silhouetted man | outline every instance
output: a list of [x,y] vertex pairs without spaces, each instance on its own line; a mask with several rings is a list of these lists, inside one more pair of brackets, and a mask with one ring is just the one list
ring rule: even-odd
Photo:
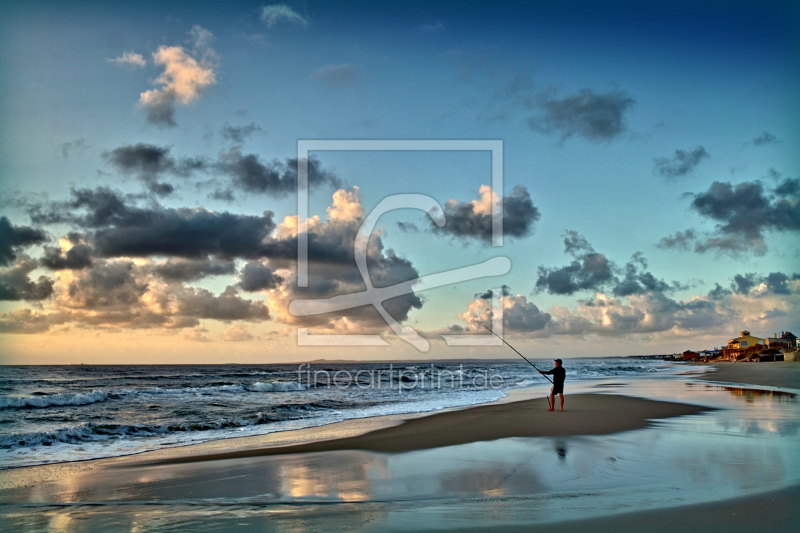
[[556,367],[548,371],[538,371],[542,374],[548,374],[553,375],[553,382],[554,384],[551,390],[550,399],[550,407],[549,411],[554,411],[555,404],[554,399],[555,394],[560,395],[560,411],[563,411],[564,401],[563,389],[566,371],[562,366],[562,359],[554,359]]

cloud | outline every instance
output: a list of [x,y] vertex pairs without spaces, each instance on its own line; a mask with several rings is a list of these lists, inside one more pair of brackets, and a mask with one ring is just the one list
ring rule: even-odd
[[[231,177],[236,188],[249,193],[269,194],[278,197],[284,197],[297,191],[297,159],[287,158],[284,162],[274,159],[267,163],[254,154],[242,154],[240,147],[235,147],[222,154],[214,167]],[[339,186],[339,179],[334,173],[325,169],[317,158],[311,156],[308,160],[308,188],[314,188],[324,184]]]
[[125,52],[119,57],[105,60],[108,62],[117,66],[134,69],[146,66],[147,62],[143,56],[137,53],[131,52]]
[[[489,185],[484,185],[479,188],[480,199],[467,202],[459,202],[455,200],[450,200],[444,204],[444,213],[447,221],[443,227],[431,227],[434,232],[447,235],[461,239],[472,239],[488,242],[492,241],[492,204],[496,196]],[[541,215],[538,209],[533,203],[527,190],[524,186],[518,185],[512,189],[510,195],[503,197],[503,233],[505,237],[524,237],[532,234]]]
[[[301,327],[312,327],[317,330],[341,333],[382,332],[389,330],[386,322],[371,305],[318,315],[298,317],[288,312],[289,303],[295,299],[318,299],[364,291],[366,287],[355,263],[354,252],[355,239],[365,214],[357,187],[349,191],[340,190],[335,193],[332,205],[328,210],[328,221],[314,217],[308,221],[309,260],[307,289],[297,287],[296,269],[297,247],[297,217],[286,217],[273,234],[273,240],[264,243],[272,270],[281,278],[280,284],[268,292],[270,308],[274,310],[277,321]],[[420,274],[410,261],[398,255],[392,249],[385,249],[380,235],[374,234],[369,240],[367,251],[367,264],[373,285],[379,288],[418,278]],[[407,320],[411,309],[422,308],[422,301],[414,292],[384,301],[385,310],[400,323]]]
[[538,277],[535,287],[537,291],[545,290],[553,294],[564,295],[569,295],[582,290],[596,290],[614,280],[614,265],[604,254],[595,252],[593,248],[583,237],[573,230],[568,230],[564,240],[566,253],[571,255],[576,259],[566,266],[558,268],[547,268],[541,265],[538,269]]
[[768,295],[790,295],[795,292],[790,285],[790,282],[800,280],[800,274],[793,274],[791,277],[786,274],[779,272],[772,272],[765,276],[762,276],[755,273],[749,273],[742,275],[736,273],[731,284],[731,289],[733,293],[751,296],[752,297],[762,297]]
[[124,145],[112,150],[107,150],[102,153],[103,159],[121,173],[125,175],[134,175],[145,184],[150,191],[159,196],[165,196],[171,194],[175,188],[170,184],[158,181],[163,174],[170,174],[174,176],[187,177],[193,173],[207,168],[208,164],[203,157],[175,159],[170,155],[170,147],[143,143],[138,143],[134,145]]
[[44,255],[40,261],[42,266],[51,270],[78,270],[86,268],[90,268],[93,264],[92,256],[94,251],[92,247],[82,242],[78,234],[71,234],[75,240],[66,239],[62,239],[62,247],[44,246]]
[[154,63],[164,67],[162,74],[155,80],[155,84],[161,87],[140,93],[139,103],[146,111],[148,121],[159,126],[172,127],[176,126],[174,115],[176,105],[189,105],[199,100],[206,88],[216,83],[217,55],[209,46],[213,36],[205,29],[195,26],[191,32],[195,40],[195,47],[189,51],[180,46],[160,46],[153,56]]
[[690,245],[694,242],[697,237],[696,232],[692,229],[686,229],[688,230],[676,232],[674,236],[662,237],[656,247],[666,249],[672,248],[685,251],[690,250]]
[[38,261],[22,254],[16,263],[11,268],[0,268],[0,300],[11,301],[25,300],[30,301],[40,301],[49,298],[53,293],[53,281],[45,276],[40,276],[36,282],[30,281],[29,274],[38,268]]
[[402,232],[411,233],[416,233],[420,231],[419,227],[414,223],[409,223],[400,221],[396,223],[398,227]]
[[267,307],[263,302],[246,300],[238,296],[238,292],[233,286],[228,286],[218,297],[208,290],[199,288],[183,288],[177,294],[177,306],[179,314],[204,319],[213,319],[225,322],[236,320],[255,321],[268,320],[270,316]]
[[765,255],[767,248],[764,238],[767,231],[792,233],[800,231],[800,179],[787,178],[771,191],[765,188],[760,181],[745,181],[734,185],[729,182],[714,182],[706,192],[688,195],[692,198],[691,208],[702,216],[717,223],[713,232],[703,234],[691,229],[684,232],[678,232],[675,236],[662,238],[658,247],[688,250],[694,243],[694,252],[701,253],[712,250],[733,255],[746,254]]
[[590,141],[609,141],[621,135],[627,129],[625,113],[634,106],[635,100],[624,92],[613,92],[598,94],[588,89],[584,89],[579,94],[560,98],[545,95],[537,105],[542,111],[541,115],[528,118],[528,125],[534,131],[545,134],[560,134],[563,141],[576,135]]
[[440,21],[433,21],[431,22],[423,23],[418,26],[419,31],[423,33],[435,34],[440,33],[446,32],[446,28],[444,24]]
[[222,340],[233,342],[240,342],[251,341],[255,338],[249,332],[245,326],[241,324],[237,324],[230,327],[223,331],[222,336]]
[[265,133],[264,129],[252,122],[250,124],[239,126],[232,126],[227,123],[222,127],[221,133],[224,138],[235,142],[241,144],[249,137],[256,133]]
[[282,278],[274,274],[268,266],[258,261],[251,261],[246,263],[242,269],[238,286],[246,292],[255,292],[263,290],[274,289],[283,281]]
[[338,89],[354,85],[361,79],[361,75],[356,67],[348,64],[342,64],[338,65],[331,65],[323,67],[317,70],[311,75],[311,79],[323,83],[331,88]]
[[636,294],[644,294],[650,292],[665,292],[685,287],[674,284],[672,286],[662,279],[658,279],[651,273],[645,270],[648,265],[640,251],[634,254],[631,260],[624,268],[624,277],[616,282],[612,290],[613,295],[619,297],[624,297]]
[[777,139],[777,137],[767,131],[763,131],[760,135],[752,139],[751,143],[755,146],[760,146],[774,144],[779,144],[781,141]]
[[25,247],[46,242],[48,239],[47,235],[43,230],[31,227],[23,226],[14,226],[5,215],[0,218],[0,266],[5,266],[16,260],[18,251]]
[[284,4],[273,4],[275,5],[262,6],[260,16],[261,20],[269,29],[279,24],[284,23],[304,27],[308,25],[308,19],[300,15],[290,7]]
[[[507,295],[500,298],[503,311],[504,331],[519,332],[533,332],[540,331],[546,328],[552,318],[550,314],[542,311],[532,302],[528,302],[527,298],[523,295]],[[471,332],[478,333],[485,333],[484,326],[491,327],[492,323],[492,314],[491,293],[489,299],[478,297],[468,305],[467,311],[456,316],[467,324],[466,329]]]
[[266,212],[261,216],[240,215],[227,212],[209,211],[203,208],[168,208],[152,203],[146,208],[137,207],[119,193],[108,188],[100,187],[96,189],[71,189],[71,200],[55,203],[32,210],[31,214],[35,219],[52,223],[71,223],[88,230],[85,234],[99,257],[145,257],[155,255],[200,259],[212,255],[225,260],[234,257],[259,257],[263,241],[275,227],[272,212]]
[[153,265],[153,271],[155,275],[168,282],[181,282],[196,281],[210,276],[233,275],[235,272],[235,262],[205,258],[200,260],[170,259]]
[[63,143],[60,145],[61,149],[61,155],[62,159],[67,160],[72,155],[76,153],[81,156],[89,147],[86,143],[84,138],[79,138],[79,139]]
[[680,149],[675,151],[675,155],[671,158],[660,157],[654,159],[654,172],[669,180],[675,180],[680,177],[683,177],[691,173],[702,160],[710,157],[708,153],[703,146],[698,146],[690,151]]

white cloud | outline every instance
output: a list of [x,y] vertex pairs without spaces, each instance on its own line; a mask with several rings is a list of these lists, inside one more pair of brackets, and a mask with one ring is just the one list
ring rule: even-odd
[[218,56],[209,46],[214,36],[208,31],[196,25],[190,32],[195,42],[191,52],[180,46],[161,46],[153,55],[153,60],[156,65],[162,65],[165,71],[153,82],[161,87],[140,93],[139,103],[147,112],[149,122],[164,126],[174,126],[174,108],[175,104],[188,105],[200,99],[204,89],[216,82],[216,63]]
[[146,66],[147,62],[145,58],[140,54],[132,52],[125,52],[119,57],[105,60],[108,62],[120,67],[137,68]]
[[281,23],[285,23],[302,26],[308,26],[308,20],[288,6],[284,4],[274,4],[276,5],[262,6],[260,18],[263,23],[269,28]]
[[222,339],[226,341],[237,342],[252,341],[254,337],[243,324],[237,324],[226,329],[222,334]]
[[340,88],[352,85],[359,81],[361,76],[357,68],[348,64],[343,64],[339,65],[331,65],[323,67],[317,70],[311,75],[311,79],[324,83],[332,88]]

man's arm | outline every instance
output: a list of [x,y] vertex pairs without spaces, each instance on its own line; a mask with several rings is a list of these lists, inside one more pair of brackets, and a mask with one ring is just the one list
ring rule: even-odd
[[550,374],[550,375],[554,374],[555,368],[548,371],[540,371],[541,374]]

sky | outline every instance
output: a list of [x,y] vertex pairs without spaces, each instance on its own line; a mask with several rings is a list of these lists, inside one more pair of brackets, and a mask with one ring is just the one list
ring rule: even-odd
[[[491,289],[497,289],[505,339],[534,358],[662,354],[719,347],[745,329],[760,337],[800,330],[800,130],[797,117],[800,89],[800,9],[785,1],[567,2],[135,2],[119,5],[97,2],[26,2],[6,7],[0,33],[0,364],[127,363],[271,363],[325,359],[440,359],[514,357],[505,346],[447,346],[442,335],[484,335],[493,322]],[[316,314],[300,316],[291,301],[329,299],[367,290],[356,262],[356,238],[365,219],[380,202],[397,194],[425,195],[446,221],[440,228],[424,210],[405,207],[381,215],[364,251],[371,284],[381,289],[501,257],[511,262],[508,272],[422,290],[420,286],[383,301],[384,316],[371,304],[322,313],[319,301],[309,304]],[[493,190],[493,155],[488,150],[312,150],[308,155],[308,215],[304,239],[298,218],[298,146],[299,140],[477,140],[501,142],[503,190]],[[297,332],[309,335],[380,335],[384,346],[304,345]],[[298,242],[308,241],[308,285],[298,281]],[[503,245],[492,246],[492,207],[502,206]],[[418,347],[390,329],[390,321],[418,340]]]

